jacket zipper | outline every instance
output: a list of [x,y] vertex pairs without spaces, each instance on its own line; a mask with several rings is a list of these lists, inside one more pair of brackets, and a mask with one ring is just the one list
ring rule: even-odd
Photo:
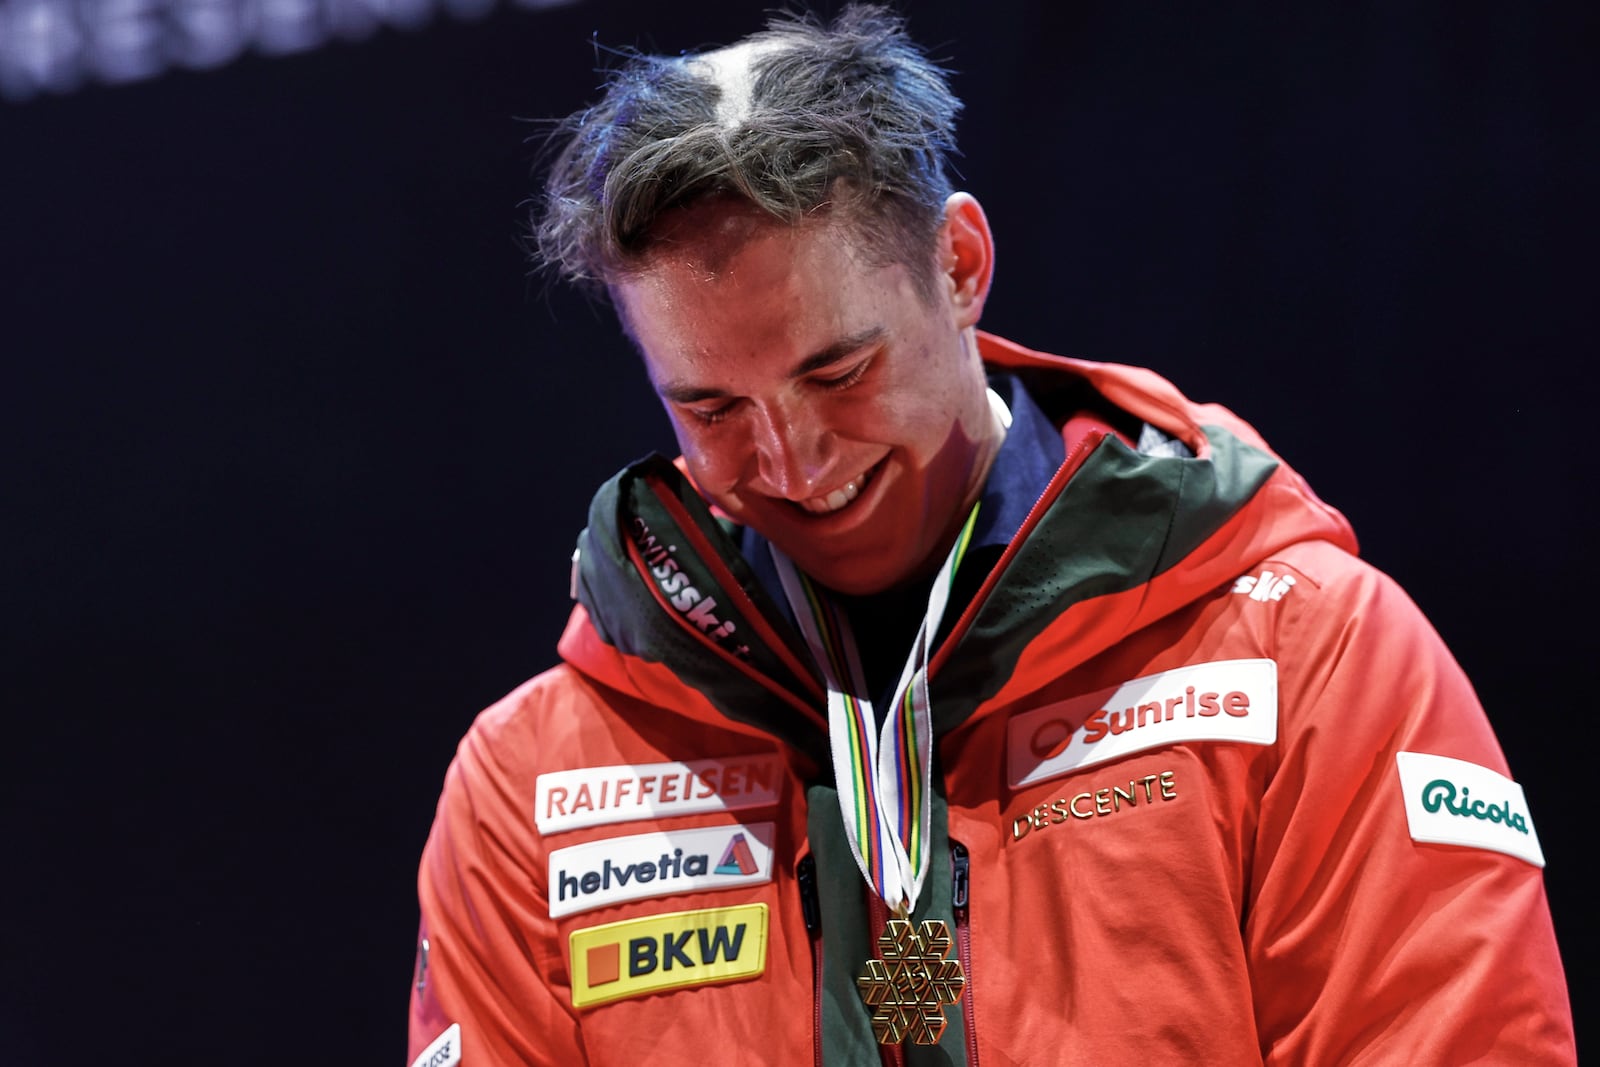
[[970,864],[968,851],[964,845],[953,840],[950,842],[952,861],[952,907],[955,921],[958,957],[965,980],[961,999],[961,1003],[967,1047],[967,1067],[978,1067],[978,1047],[975,1023],[974,990],[969,922]]
[[796,874],[801,900],[803,919],[810,943],[813,966],[813,1033],[814,1067],[823,1067],[822,1025],[823,983],[823,942],[821,938],[821,916],[816,877],[816,862],[808,852],[799,862]]
[[935,653],[927,671],[930,679],[939,674],[944,663],[972,623],[979,609],[1028,536],[1088,457],[1108,434],[1102,430],[1090,430],[1067,456],[1025,518],[1017,534],[1004,550],[992,569]]

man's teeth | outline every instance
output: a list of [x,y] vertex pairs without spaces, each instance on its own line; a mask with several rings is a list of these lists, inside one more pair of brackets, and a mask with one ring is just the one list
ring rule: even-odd
[[813,514],[826,514],[839,510],[858,496],[867,483],[867,475],[863,474],[845,484],[842,488],[836,489],[823,496],[811,498],[800,502],[800,507]]

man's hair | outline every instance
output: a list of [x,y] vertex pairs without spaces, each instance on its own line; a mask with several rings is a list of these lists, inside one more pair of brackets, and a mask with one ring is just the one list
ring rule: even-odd
[[954,125],[961,103],[950,91],[945,74],[906,34],[903,20],[880,6],[851,5],[827,25],[810,15],[779,15],[740,44],[749,48],[749,95],[726,94],[706,53],[672,57],[632,54],[609,76],[601,101],[563,121],[555,137],[566,138],[548,177],[533,231],[536,259],[576,283],[597,288],[639,266],[651,247],[653,226],[668,212],[714,196],[742,202],[788,224],[840,209],[864,249],[879,263],[904,262],[925,294],[932,291],[935,240],[952,187],[945,173],[946,158],[955,151]]

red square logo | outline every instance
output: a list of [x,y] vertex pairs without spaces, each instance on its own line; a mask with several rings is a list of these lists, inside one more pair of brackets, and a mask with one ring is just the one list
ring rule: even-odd
[[614,943],[599,945],[588,949],[586,962],[588,979],[588,985],[592,987],[617,981],[620,975],[620,944]]

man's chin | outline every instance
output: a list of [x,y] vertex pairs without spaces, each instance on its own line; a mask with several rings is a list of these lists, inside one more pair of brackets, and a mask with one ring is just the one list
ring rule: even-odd
[[866,596],[884,592],[901,584],[911,577],[899,561],[890,561],[864,554],[855,554],[848,557],[832,557],[802,550],[795,552],[786,552],[802,572],[831,591],[848,596]]

